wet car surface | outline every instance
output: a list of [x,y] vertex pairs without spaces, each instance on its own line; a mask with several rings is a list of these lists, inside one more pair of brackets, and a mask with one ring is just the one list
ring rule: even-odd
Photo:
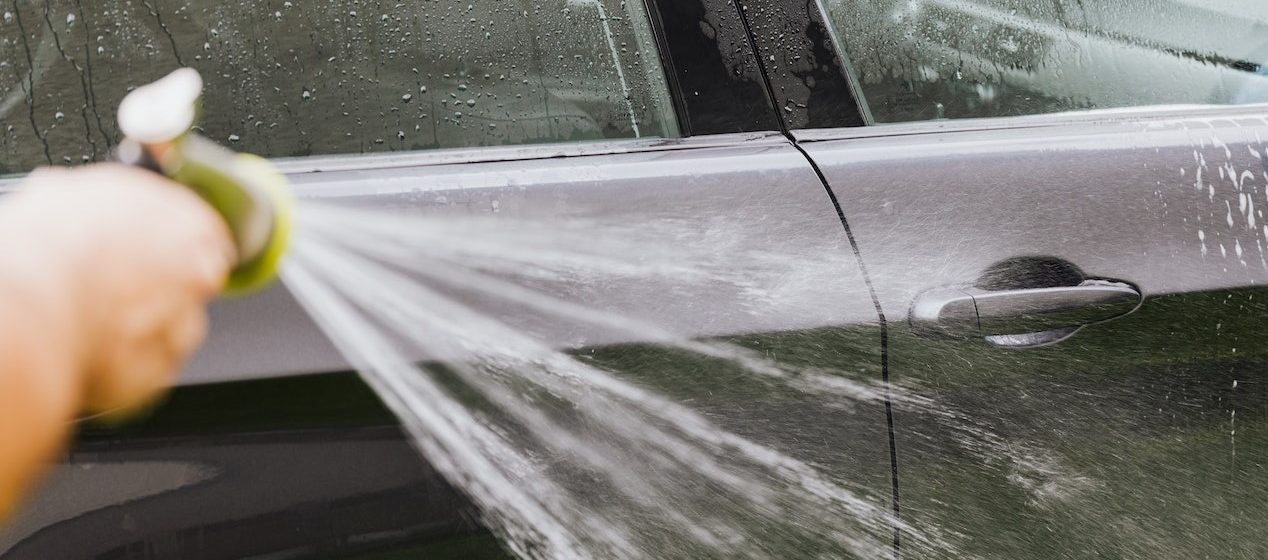
[[[303,198],[440,215],[584,216],[624,223],[676,219],[747,248],[788,255],[814,266],[754,280],[759,288],[786,290],[769,301],[709,284],[676,291],[632,282],[581,293],[591,304],[762,351],[783,362],[818,367],[933,403],[926,408],[888,402],[837,408],[762,390],[723,365],[605,333],[553,332],[525,316],[507,319],[542,329],[549,341],[704,410],[718,423],[816,465],[936,541],[913,539],[899,526],[873,528],[894,558],[1261,558],[1268,554],[1268,426],[1263,329],[1268,233],[1268,105],[1268,13],[1255,2],[942,0],[555,2],[283,2],[231,3],[14,0],[0,7],[0,173],[105,159],[118,138],[112,111],[127,90],[185,64],[201,69],[209,82],[204,133],[233,147],[277,158]],[[140,424],[111,428],[88,422],[26,514],[0,533],[0,558],[507,558],[470,503],[416,454],[396,421],[280,286],[254,299],[216,304],[211,338],[169,399]],[[1139,305],[1106,312],[1085,296],[1106,284],[1121,286]],[[916,305],[947,291],[970,303],[968,314],[941,299],[924,315]],[[988,301],[1014,302],[992,316]]]

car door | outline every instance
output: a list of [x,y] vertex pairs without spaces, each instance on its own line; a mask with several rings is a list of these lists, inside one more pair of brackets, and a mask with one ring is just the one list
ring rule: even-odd
[[[0,150],[7,171],[104,159],[119,139],[111,114],[125,90],[185,64],[201,69],[208,81],[203,133],[235,148],[276,157],[303,201],[495,220],[582,220],[641,232],[643,247],[687,245],[716,262],[716,275],[688,284],[637,279],[567,287],[573,300],[693,337],[723,337],[786,363],[878,383],[881,345],[875,309],[839,217],[813,168],[780,130],[736,6],[726,2],[592,2],[481,2],[446,5],[407,2],[213,3],[18,2],[3,8],[0,66]],[[78,440],[19,518],[0,533],[1,558],[101,558],[382,557],[393,554],[464,558],[506,556],[468,501],[420,460],[378,398],[352,372],[284,286],[256,296],[213,306],[210,339],[183,374],[178,389],[142,423],[112,427],[82,422]],[[672,352],[619,332],[581,331],[521,311],[500,318],[684,400],[729,429],[828,469],[864,500],[888,510],[893,478],[882,403],[770,397],[740,371]],[[861,518],[857,542],[888,548],[894,528],[890,517]]]
[[[791,132],[831,186],[873,285],[887,326],[886,373],[893,386],[898,508],[906,526],[897,553],[909,558],[1263,558],[1268,550],[1260,531],[1268,521],[1268,480],[1265,476],[1268,391],[1262,330],[1267,272],[1263,207],[1268,201],[1268,106],[1248,104],[1268,100],[1263,49],[1267,12],[1257,3],[1158,0],[1025,2],[1002,0],[825,0],[819,3],[751,2],[746,10]],[[779,38],[790,29],[809,29],[800,41]]]

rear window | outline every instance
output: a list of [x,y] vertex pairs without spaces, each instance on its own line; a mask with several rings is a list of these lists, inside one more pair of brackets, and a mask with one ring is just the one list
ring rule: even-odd
[[1073,110],[1167,104],[1241,104],[1268,101],[1268,6],[1261,0],[874,0],[823,0],[837,43],[847,52],[855,79],[876,123],[950,118],[1025,115]]
[[113,114],[125,92],[185,65],[199,69],[207,83],[202,129],[207,136],[238,149],[273,157],[436,149],[678,135],[675,120],[644,3],[607,0],[466,0],[462,2],[345,0],[234,1],[170,0],[24,0],[0,4],[0,172],[21,172],[46,163],[64,164],[103,160],[120,139]]

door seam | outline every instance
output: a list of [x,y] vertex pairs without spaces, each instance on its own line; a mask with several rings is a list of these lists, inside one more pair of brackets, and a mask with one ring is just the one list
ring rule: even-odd
[[[809,164],[832,203],[845,232],[873,304],[878,321],[881,353],[882,388],[888,441],[890,468],[892,527],[892,557],[896,560],[901,560],[901,544],[902,530],[899,480],[891,385],[889,377],[888,322],[870,275],[862,257],[860,247],[849,225],[840,203],[819,166],[799,142],[788,126],[785,116],[777,111],[780,132]],[[740,22],[744,29],[746,39],[754,55],[765,90],[773,107],[779,107],[763,56],[757,45],[744,3],[739,1],[737,8]]]
[[901,559],[901,505],[892,393],[889,373],[888,322],[869,272],[862,257],[860,248],[844,214],[842,207],[819,167],[805,150],[794,140],[790,138],[793,146],[806,160],[812,168],[823,186],[840,220],[872,301],[879,324],[881,356],[882,389],[888,439],[891,481],[891,499],[893,539],[893,558],[897,560]]

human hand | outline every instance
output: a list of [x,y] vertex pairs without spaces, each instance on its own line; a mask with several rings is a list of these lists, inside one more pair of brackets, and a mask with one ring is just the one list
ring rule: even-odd
[[63,276],[75,321],[74,341],[83,390],[79,407],[86,412],[126,411],[143,405],[170,383],[171,375],[204,338],[206,319],[205,304],[219,292],[230,269],[234,249],[228,230],[218,214],[191,192],[151,173],[120,165],[99,165],[73,170],[41,170],[30,177],[5,210],[9,219],[23,223],[19,236],[28,239],[29,258],[44,264],[42,274]]
[[227,227],[217,214],[190,191],[150,173],[118,165],[97,165],[73,170],[42,170],[28,177],[19,192],[0,199],[0,521],[8,513],[47,461],[61,448],[76,415],[85,412],[127,413],[145,405],[170,383],[172,375],[205,334],[205,303],[219,292],[230,269],[234,249]]

